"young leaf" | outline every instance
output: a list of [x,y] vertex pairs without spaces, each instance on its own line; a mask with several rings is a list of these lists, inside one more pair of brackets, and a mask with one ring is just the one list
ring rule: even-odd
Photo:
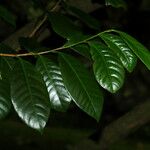
[[43,76],[43,78],[46,84],[49,95],[50,100],[51,104],[51,107],[58,111],[66,111],[69,106],[70,102],[71,102],[71,98],[69,94],[64,85],[62,77],[59,66],[54,62],[53,61],[41,56],[39,56],[36,67],[40,71]]
[[126,9],[127,5],[125,1],[123,0],[105,0],[105,4],[107,5],[111,5],[113,7],[117,8],[121,7]]
[[9,112],[11,108],[11,107],[12,103],[11,105],[10,92],[10,88],[9,83],[5,80],[0,80],[0,119],[4,118]]
[[139,58],[146,66],[150,71],[150,51],[140,43],[136,40],[136,39],[124,32],[119,31],[115,31],[120,34],[120,35],[124,40],[130,48]]
[[28,62],[20,59],[19,62],[16,63],[15,67],[12,72],[11,87],[11,96],[13,105],[20,118],[29,126],[40,131],[44,128],[48,119],[50,110],[49,99],[47,90],[44,82],[40,73],[38,73],[34,67]]
[[76,59],[66,54],[61,53],[59,56],[60,67],[61,69],[62,75],[65,85],[73,99],[73,100],[77,105],[80,108],[88,114],[97,120],[99,120],[103,105],[103,98],[102,93],[99,88],[95,80],[83,65]]
[[91,54],[94,61],[94,63],[93,67],[96,78],[98,82],[101,86],[109,91],[109,92],[114,93],[118,91],[121,87],[123,85],[124,79],[124,69],[120,61],[114,52],[109,48],[105,46],[103,46],[97,43],[90,43],[91,50]]
[[110,48],[110,49],[114,50],[114,51],[120,59],[124,67],[130,72],[132,72],[136,65],[137,59],[133,52],[132,51],[129,47],[124,41],[122,38],[116,35],[107,33],[103,33],[101,34],[100,35],[100,36],[106,43]]
[[16,25],[16,19],[14,15],[4,7],[5,6],[0,5],[0,17],[4,20],[10,24],[15,27]]

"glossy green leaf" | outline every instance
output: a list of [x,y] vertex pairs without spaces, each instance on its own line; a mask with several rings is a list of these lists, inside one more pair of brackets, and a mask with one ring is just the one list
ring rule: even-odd
[[139,42],[134,38],[126,33],[125,32],[117,31],[116,32],[120,34],[120,35],[124,40],[130,48],[146,66],[150,71],[150,51]]
[[108,5],[112,6],[113,7],[117,8],[121,7],[126,9],[127,5],[125,1],[123,0],[105,0],[105,4]]
[[99,84],[105,89],[112,93],[114,93],[118,91],[121,87],[123,85],[124,79],[124,69],[120,61],[114,52],[109,48],[105,46],[103,46],[97,43],[90,43],[91,50],[91,54],[94,61],[94,63],[93,67],[95,76]]
[[70,19],[63,15],[58,13],[50,13],[48,16],[48,18],[51,23],[53,29],[56,33],[64,38],[66,38],[68,42],[67,43],[65,46],[74,44],[75,43],[80,42],[80,41],[85,39],[87,37],[83,35],[79,27],[75,26],[73,22]]
[[77,17],[88,26],[93,29],[99,30],[101,25],[99,21],[88,14],[77,8],[72,6],[68,6],[70,7],[67,7],[70,12],[75,16]]
[[15,27],[16,25],[16,19],[14,15],[8,10],[4,7],[5,6],[0,5],[0,17],[4,20],[10,24]]
[[97,120],[99,120],[103,105],[103,98],[101,90],[100,91],[99,87],[94,78],[88,71],[84,66],[84,65],[80,63],[77,59],[73,58],[73,57],[66,54],[61,53],[59,56],[60,67],[61,69],[62,75],[65,85],[73,99],[73,100],[77,105],[80,108],[85,112]]
[[86,44],[81,44],[77,45],[70,48],[72,49],[83,56],[84,56],[90,59],[91,57],[90,53],[90,49],[88,45]]
[[130,72],[132,72],[136,65],[137,59],[135,55],[126,43],[125,43],[123,39],[117,35],[112,34],[108,33],[103,33],[101,34],[100,35],[100,36],[106,43],[110,48],[110,49],[114,50],[114,51],[120,59],[124,67]]
[[58,111],[66,111],[69,106],[70,102],[71,102],[71,98],[69,94],[64,85],[62,77],[60,70],[60,67],[53,61],[44,57],[40,56],[39,57],[37,63],[37,68],[41,73],[46,84],[49,95],[50,100],[51,104],[51,107]]
[[19,62],[16,63],[15,67],[12,72],[11,85],[11,96],[13,105],[20,118],[29,126],[40,131],[45,127],[47,121],[49,116],[50,108],[48,93],[44,82],[40,73],[36,71],[36,69],[28,62],[20,59]]
[[4,80],[0,80],[0,119],[4,118],[9,112],[11,108],[12,102],[11,104],[10,93],[10,88],[9,83],[8,83]]

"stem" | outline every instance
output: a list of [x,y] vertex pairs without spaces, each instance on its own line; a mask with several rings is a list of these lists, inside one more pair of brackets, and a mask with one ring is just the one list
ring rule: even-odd
[[112,29],[108,30],[107,30],[94,35],[95,36],[92,36],[88,38],[72,44],[67,46],[64,46],[53,49],[46,51],[44,51],[36,53],[30,53],[32,52],[21,54],[12,54],[0,53],[0,56],[7,57],[20,57],[29,56],[33,56],[47,54],[51,52],[53,52],[61,50],[67,49],[71,47],[75,46],[82,43],[87,43],[88,41],[93,39],[101,35],[103,33],[116,31]]
[[48,53],[57,51],[67,49],[71,47],[75,46],[82,43],[85,43],[90,40],[93,39],[99,35],[99,33],[95,35],[86,39],[82,40],[79,42],[77,42],[67,46],[64,46],[53,49],[46,51],[39,52],[37,53],[33,53],[29,52],[29,53],[18,54],[14,54],[0,53],[0,56],[7,57],[18,57],[31,56],[40,55],[47,54]]
[[44,23],[47,19],[47,18],[46,14],[44,17],[38,24],[34,29],[29,36],[30,38],[34,36],[39,29]]

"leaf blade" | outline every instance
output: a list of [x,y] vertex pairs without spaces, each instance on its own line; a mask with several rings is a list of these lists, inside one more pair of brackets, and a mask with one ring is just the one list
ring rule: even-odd
[[[74,58],[66,54],[61,54],[63,53],[59,54],[59,58],[60,66],[64,82],[69,92],[73,99],[73,100],[77,105],[77,106],[89,115],[96,119],[98,121],[102,110],[103,101],[103,97],[101,92],[95,80],[88,72],[85,67]],[[95,88],[90,88],[93,87]],[[87,84],[88,82],[88,86]]]
[[44,128],[48,119],[50,110],[48,98],[48,94],[46,90],[46,87],[42,78],[40,74],[35,69],[31,64],[25,61],[20,59],[19,62],[17,62],[14,69],[13,70],[13,74],[11,80],[11,97],[13,105],[20,118],[30,127],[40,131]]
[[112,93],[114,93],[118,91],[122,86],[124,81],[124,70],[123,66],[119,63],[121,63],[120,61],[113,52],[112,50],[105,46],[103,46],[97,43],[90,43],[92,59],[94,60],[93,68],[95,76],[99,84],[105,89]]
[[133,52],[132,51],[129,47],[124,41],[122,38],[116,35],[108,33],[104,33],[100,34],[100,36],[105,42],[109,47],[111,49],[115,52],[120,59],[124,67],[130,72],[132,72],[136,65],[137,59]]
[[67,43],[63,46],[65,47],[67,46],[68,48],[68,45],[72,45],[72,44],[80,42],[80,41],[85,39],[88,37],[84,35],[79,27],[75,26],[75,25],[70,19],[65,16],[61,14],[55,13],[49,13],[48,16],[48,18],[51,24],[53,29],[57,34],[66,39],[67,39]]
[[127,44],[132,50],[136,55],[146,66],[150,71],[150,51],[144,46],[134,38],[128,34],[124,32],[118,31],[115,30],[115,32],[119,33],[120,35],[124,40]]
[[11,104],[10,93],[10,86],[8,82],[5,81],[7,80],[0,80],[0,119],[1,119],[5,118],[8,114],[10,112],[12,103]]
[[53,61],[49,59],[45,58],[41,56],[39,56],[36,67],[37,67],[37,70],[39,70],[43,76],[43,78],[46,84],[49,95],[50,100],[52,108],[58,111],[66,111],[68,108],[71,101],[71,98],[69,94],[64,85],[62,77],[59,66]]

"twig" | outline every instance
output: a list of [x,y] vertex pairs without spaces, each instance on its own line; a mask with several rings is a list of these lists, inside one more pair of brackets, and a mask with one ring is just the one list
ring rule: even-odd
[[34,29],[29,36],[30,38],[34,36],[39,29],[44,23],[47,19],[47,18],[46,14],[44,17],[37,25]]
[[0,56],[9,57],[17,57],[32,56],[39,55],[48,54],[48,53],[57,51],[67,49],[71,47],[75,46],[82,43],[87,43],[88,41],[93,39],[97,37],[97,35],[98,37],[100,33],[99,33],[95,35],[87,38],[78,42],[72,44],[67,46],[64,46],[53,49],[46,51],[44,51],[36,53],[32,53],[28,52],[30,53],[18,54],[12,54],[0,53]]
[[[37,25],[34,29],[29,36],[30,38],[33,37],[40,28],[45,22],[47,19],[47,15],[44,16],[44,17]],[[50,12],[56,11],[55,10],[58,6],[60,4],[61,0],[58,0],[55,5],[51,8]]]

